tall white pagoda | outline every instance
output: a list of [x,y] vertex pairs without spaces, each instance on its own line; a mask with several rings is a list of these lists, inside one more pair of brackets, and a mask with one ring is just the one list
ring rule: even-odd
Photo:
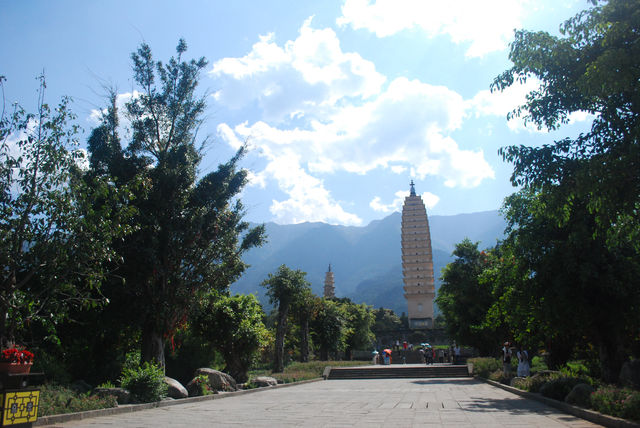
[[433,303],[435,294],[432,251],[429,224],[425,206],[420,196],[416,195],[413,180],[410,184],[410,196],[406,197],[403,205],[401,233],[402,245],[402,259],[404,290],[408,305],[409,328],[416,329],[432,328],[434,315]]

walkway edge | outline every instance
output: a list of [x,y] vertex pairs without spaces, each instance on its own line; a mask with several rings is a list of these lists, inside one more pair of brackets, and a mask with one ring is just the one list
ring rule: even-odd
[[324,380],[320,378],[313,379],[283,384],[279,384],[274,386],[235,391],[236,392],[226,392],[204,396],[193,397],[148,403],[128,405],[122,405],[117,407],[80,412],[46,416],[39,417],[32,426],[43,426],[97,417],[115,415],[156,408],[187,404],[218,399],[270,390],[276,388],[282,388]]
[[640,424],[616,417],[603,414],[595,411],[574,406],[567,403],[545,397],[540,394],[533,393],[521,390],[517,388],[505,385],[498,382],[487,379],[476,377],[476,378],[484,381],[494,386],[528,399],[534,400],[555,408],[572,415],[610,428],[635,428],[640,427]]

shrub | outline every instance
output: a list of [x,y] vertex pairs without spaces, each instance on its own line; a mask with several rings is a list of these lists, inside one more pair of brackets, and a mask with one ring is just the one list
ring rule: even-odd
[[540,372],[547,371],[548,367],[543,358],[539,356],[534,356],[531,360],[530,372],[532,376],[533,375]]
[[632,391],[628,397],[624,400],[623,404],[623,408],[622,417],[628,419],[636,421],[640,421],[640,391]]
[[507,385],[509,385],[511,381],[511,376],[505,376],[503,371],[502,369],[498,369],[490,374],[488,378],[489,379]]
[[486,378],[490,378],[490,375],[494,372],[502,369],[502,365],[499,359],[491,358],[469,358],[468,363],[473,363],[473,369],[474,373],[480,377]]
[[196,396],[203,396],[208,395],[216,393],[211,387],[209,383],[209,377],[204,374],[200,374],[193,379],[193,381],[199,388],[197,392]]
[[106,408],[117,407],[117,399],[113,396],[100,397],[87,394],[79,394],[68,388],[52,384],[45,384],[40,387],[39,408],[37,413],[41,416],[46,416],[58,414],[70,413],[100,409]]
[[122,387],[128,390],[131,394],[133,401],[141,403],[159,401],[167,394],[168,386],[164,381],[164,374],[162,369],[154,364],[145,362],[143,366],[137,368],[137,369],[129,367],[124,369],[120,381]]
[[540,372],[533,376],[525,378],[519,378],[514,385],[518,388],[527,391],[536,393],[540,391],[541,387],[550,381],[557,378],[561,376],[559,373],[546,371],[544,372]]
[[594,409],[602,413],[633,420],[640,421],[640,392],[626,388],[619,388],[611,386],[604,386],[595,391],[591,396],[591,404]]
[[577,384],[581,383],[585,383],[585,380],[581,378],[569,377],[562,376],[555,379],[551,379],[540,387],[540,392],[543,396],[554,399],[562,402]]
[[116,386],[110,381],[106,381],[97,386],[97,388],[115,388]]

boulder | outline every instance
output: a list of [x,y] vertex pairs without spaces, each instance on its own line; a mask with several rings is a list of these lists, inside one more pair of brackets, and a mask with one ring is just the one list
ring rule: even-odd
[[128,404],[131,400],[131,395],[129,391],[123,388],[105,388],[99,387],[93,389],[91,393],[92,395],[96,395],[102,397],[111,396],[115,396],[117,400],[118,404]]
[[252,380],[250,381],[258,387],[268,387],[277,385],[278,383],[276,379],[272,377],[264,376],[261,376],[250,379]]
[[168,397],[175,399],[185,398],[189,396],[187,389],[179,382],[172,378],[165,376],[163,381],[168,385],[168,389],[167,393]]
[[220,371],[209,368],[200,368],[195,371],[195,376],[202,375],[206,375],[209,380],[209,385],[213,390],[218,391],[237,391],[237,385],[235,379],[229,375]]
[[636,389],[640,389],[640,360],[637,359],[632,361],[628,361],[623,364],[619,377],[619,381],[622,385]]
[[582,407],[588,408],[590,404],[590,398],[591,394],[596,390],[588,384],[582,383],[576,385],[566,397],[565,400],[567,403],[575,405]]

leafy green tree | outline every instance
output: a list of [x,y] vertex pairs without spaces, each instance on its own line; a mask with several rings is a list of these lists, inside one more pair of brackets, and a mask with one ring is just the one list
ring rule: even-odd
[[478,250],[478,244],[466,239],[457,244],[453,254],[457,258],[443,269],[442,276],[442,284],[439,290],[436,302],[445,319],[447,331],[450,337],[458,343],[475,347],[484,355],[491,355],[495,350],[501,338],[491,329],[484,327],[486,314],[494,301],[491,287],[480,283],[479,277],[487,265],[488,261],[486,252]]
[[283,372],[284,368],[284,344],[287,327],[289,311],[306,293],[310,289],[310,285],[306,278],[306,273],[299,270],[292,270],[285,265],[281,265],[275,274],[269,274],[267,279],[264,280],[261,285],[265,287],[271,304],[277,305],[276,335],[273,372]]
[[[541,85],[528,96],[527,103],[512,113],[541,127],[555,129],[567,122],[573,112],[588,112],[594,117],[590,130],[574,138],[567,138],[539,147],[510,146],[502,150],[503,157],[515,165],[511,182],[524,188],[523,193],[506,202],[516,255],[522,260],[532,276],[528,289],[545,297],[540,311],[533,311],[535,323],[554,318],[553,312],[561,302],[569,303],[577,315],[563,315],[561,327],[576,324],[576,335],[585,338],[571,340],[569,344],[574,350],[584,339],[598,349],[604,379],[614,382],[630,345],[630,338],[637,337],[640,327],[637,315],[640,304],[638,276],[640,255],[640,176],[637,172],[640,155],[640,100],[637,83],[640,79],[640,70],[635,60],[640,54],[637,32],[640,10],[636,0],[613,0],[584,11],[565,22],[558,38],[543,32],[517,31],[509,56],[514,65],[494,80],[493,89],[502,90],[517,82],[537,78]],[[559,341],[567,344],[566,336]]]
[[[107,181],[96,179],[87,182],[81,179],[84,156],[77,143],[77,126],[72,124],[75,117],[69,109],[70,98],[65,97],[53,111],[45,101],[45,78],[41,75],[36,114],[28,113],[16,105],[12,113],[7,113],[3,102],[0,118],[0,271],[0,340],[3,344],[15,340],[23,327],[34,322],[44,325],[49,334],[55,335],[55,325],[67,316],[72,306],[94,306],[104,301],[99,289],[106,273],[103,263],[115,257],[111,242],[130,230],[122,201],[128,196],[110,186]],[[5,79],[0,75],[0,87]]]
[[310,346],[310,332],[309,323],[313,313],[313,309],[317,298],[313,293],[309,287],[308,289],[304,289],[294,303],[292,311],[295,315],[296,321],[299,327],[300,357],[300,362],[309,362]]
[[243,383],[248,380],[248,371],[258,356],[259,350],[264,344],[267,332],[262,320],[264,315],[260,304],[254,295],[239,295],[229,296],[210,293],[204,297],[194,311],[192,319],[192,325],[197,334],[214,345],[224,358],[226,366],[225,370],[238,382]]
[[371,307],[365,304],[356,304],[349,302],[343,305],[346,312],[346,321],[345,342],[348,359],[350,359],[352,351],[357,350],[362,350],[371,349],[372,344],[375,340],[375,336],[372,331],[375,322],[375,318],[373,313]]
[[199,168],[207,143],[206,138],[196,147],[197,131],[202,123],[206,105],[204,96],[198,97],[196,93],[200,73],[207,63],[204,58],[188,61],[181,59],[188,46],[181,39],[176,49],[177,55],[164,64],[154,60],[149,46],[144,44],[132,55],[134,78],[140,93],[126,105],[126,115],[133,131],[126,148],[122,148],[117,130],[117,115],[113,95],[102,125],[93,131],[89,143],[92,170],[111,177],[117,185],[130,185],[138,189],[130,202],[138,211],[133,221],[137,228],[117,249],[124,262],[116,273],[125,281],[115,281],[110,290],[124,319],[137,324],[141,330],[142,359],[164,365],[164,343],[186,320],[191,307],[201,294],[214,290],[224,291],[240,276],[246,267],[240,258],[245,251],[262,243],[264,230],[263,226],[251,229],[243,220],[244,210],[237,196],[246,183],[246,171],[239,169],[238,164],[245,151],[244,146],[227,162],[218,166],[217,170],[198,178]]
[[377,309],[373,310],[374,320],[374,325],[372,326],[372,330],[376,337],[379,337],[387,333],[394,332],[398,330],[402,327],[402,323],[400,319],[393,310],[381,307]]
[[311,322],[311,332],[314,344],[319,347],[319,353],[321,361],[328,361],[331,354],[336,358],[339,352],[344,351],[346,345],[345,341],[346,337],[346,314],[341,304],[331,299],[322,298],[317,300],[317,305],[314,311],[314,316]]

